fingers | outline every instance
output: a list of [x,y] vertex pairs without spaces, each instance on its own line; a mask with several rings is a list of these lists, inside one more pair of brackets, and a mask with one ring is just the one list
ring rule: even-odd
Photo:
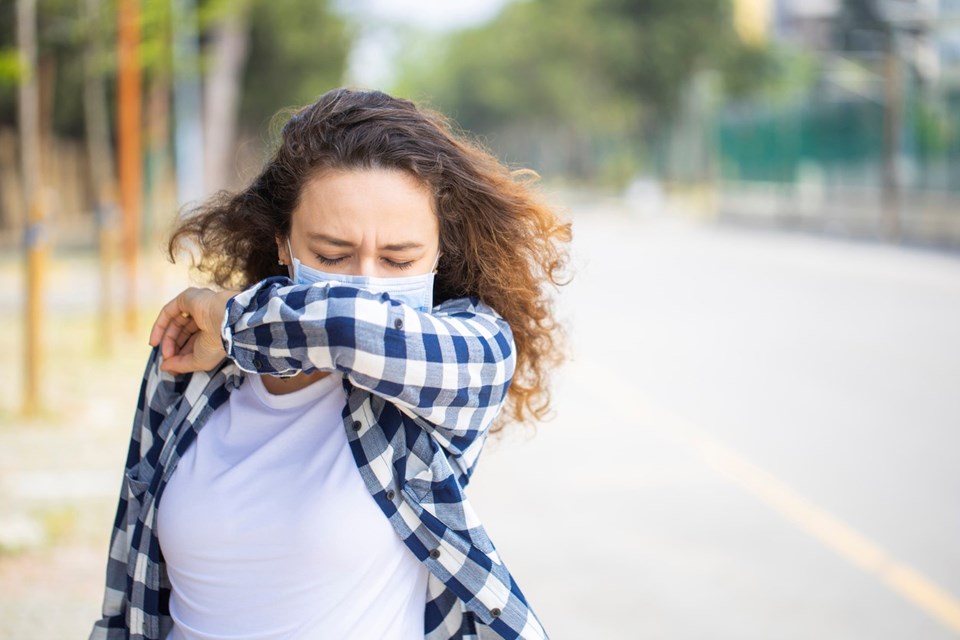
[[198,334],[197,332],[188,337],[183,346],[174,353],[164,356],[160,369],[167,372],[177,374],[195,371],[196,367],[192,366],[192,362],[194,358],[194,347]]
[[191,339],[199,329],[194,321],[190,319],[187,324],[183,326],[176,340],[177,352],[181,351],[189,339]]
[[173,324],[176,331],[188,321],[190,316],[189,310],[182,308],[182,295],[167,303],[161,310],[158,315],[151,330],[149,341],[150,346],[157,346]]
[[199,302],[207,294],[213,294],[210,290],[191,287],[184,290],[162,308],[151,330],[149,341],[150,346],[158,346],[167,335],[173,336],[174,344],[178,334],[194,320],[203,309],[198,308]]
[[[161,309],[150,333],[149,344],[154,347],[159,346],[163,359],[162,370],[174,373],[182,373],[210,369],[225,357],[219,335],[219,328],[224,319],[227,301],[237,292],[229,291],[215,292],[205,289],[191,287],[183,291]],[[202,340],[201,349],[194,349],[197,340]]]
[[171,321],[161,339],[160,347],[161,351],[165,358],[170,357],[180,352],[187,343],[199,330],[192,317],[190,318],[179,316]]
[[150,345],[155,347],[159,345],[162,355],[166,358],[171,357],[181,350],[193,334],[199,330],[193,318],[185,312],[177,311],[178,306],[175,299],[163,307],[152,329],[149,341]]
[[164,360],[161,364],[160,370],[168,373],[177,374],[189,373],[198,370],[192,364],[192,356],[189,354],[176,355]]
[[161,362],[161,370],[169,373],[178,374],[200,371],[209,371],[216,367],[226,356],[219,339],[201,331],[195,331],[188,339],[179,351]]
[[164,359],[160,366],[160,370],[167,373],[175,374],[179,374],[188,372],[185,364],[186,356],[174,356],[168,359]]

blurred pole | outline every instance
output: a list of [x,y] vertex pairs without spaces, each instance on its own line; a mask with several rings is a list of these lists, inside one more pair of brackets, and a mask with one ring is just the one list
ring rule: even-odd
[[209,47],[213,51],[212,62],[205,79],[204,109],[205,113],[205,175],[206,187],[212,191],[229,187],[234,172],[233,153],[242,84],[242,75],[247,53],[249,37],[249,3],[242,3],[237,5],[212,28]]
[[118,14],[118,132],[120,195],[123,219],[123,251],[126,288],[125,311],[125,325],[128,332],[135,333],[137,321],[137,265],[140,228],[140,204],[142,189],[141,119],[141,83],[139,57],[140,26],[139,21],[139,0],[119,0]]
[[884,60],[884,92],[883,178],[882,201],[883,217],[881,235],[886,238],[895,242],[899,241],[901,236],[901,211],[902,203],[901,190],[900,159],[903,137],[903,121],[904,103],[899,45],[895,28],[891,25],[888,29],[887,44]]
[[173,62],[174,86],[175,150],[175,163],[178,205],[182,206],[189,202],[202,198],[205,194],[204,165],[204,147],[201,102],[201,92],[198,53],[198,40],[195,4],[193,0],[172,0]]
[[172,206],[168,198],[170,191],[168,182],[171,176],[169,138],[170,140],[170,102],[171,94],[169,73],[159,69],[153,72],[147,95],[147,103],[146,107],[147,121],[145,131],[146,137],[146,171],[145,208],[143,222],[144,234],[151,246],[156,246],[158,239],[157,234],[161,226],[158,221]]
[[24,241],[26,257],[26,285],[24,331],[24,369],[23,412],[27,417],[38,415],[41,405],[40,390],[41,351],[42,289],[46,252],[43,224],[44,218],[40,184],[40,170],[39,99],[37,81],[36,0],[17,0],[17,34],[22,76],[19,85],[19,119],[23,193],[28,210]]
[[95,213],[99,239],[100,275],[100,302],[98,328],[98,344],[100,352],[108,356],[112,351],[113,335],[114,331],[112,315],[113,297],[111,270],[115,257],[115,238],[116,214],[114,176],[114,164],[110,146],[106,91],[103,75],[103,61],[100,0],[86,0],[84,5],[86,28],[84,107],[88,161],[90,165],[95,199]]

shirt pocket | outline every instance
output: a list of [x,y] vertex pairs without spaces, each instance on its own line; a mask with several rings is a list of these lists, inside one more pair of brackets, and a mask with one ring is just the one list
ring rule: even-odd
[[145,502],[145,497],[154,475],[154,469],[145,458],[124,472],[124,496],[127,502],[126,509],[127,525],[135,525],[140,518]]

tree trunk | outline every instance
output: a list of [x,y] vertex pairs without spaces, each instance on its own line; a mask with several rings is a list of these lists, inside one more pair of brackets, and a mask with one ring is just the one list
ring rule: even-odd
[[237,180],[234,158],[236,132],[242,85],[243,71],[249,43],[249,11],[244,8],[231,12],[212,32],[212,66],[205,85],[205,127],[207,135],[205,149],[205,171],[208,189],[212,191],[231,187]]
[[23,413],[29,417],[36,416],[41,407],[42,328],[43,314],[42,302],[43,276],[46,248],[44,229],[44,214],[42,201],[41,152],[42,145],[39,116],[41,102],[39,98],[36,29],[36,0],[19,0],[17,4],[17,37],[21,67],[26,73],[19,86],[18,107],[23,202],[27,205],[25,231],[25,286],[23,364],[24,377],[23,396]]

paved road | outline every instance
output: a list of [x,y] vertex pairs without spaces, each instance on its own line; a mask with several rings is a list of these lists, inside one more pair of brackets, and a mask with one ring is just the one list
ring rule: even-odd
[[614,211],[574,210],[576,281],[562,294],[575,358],[559,375],[556,420],[540,427],[535,437],[514,436],[490,447],[479,467],[470,493],[492,536],[554,638],[758,639],[935,639],[960,637],[960,258],[838,240],[694,226],[667,219],[643,219]]

